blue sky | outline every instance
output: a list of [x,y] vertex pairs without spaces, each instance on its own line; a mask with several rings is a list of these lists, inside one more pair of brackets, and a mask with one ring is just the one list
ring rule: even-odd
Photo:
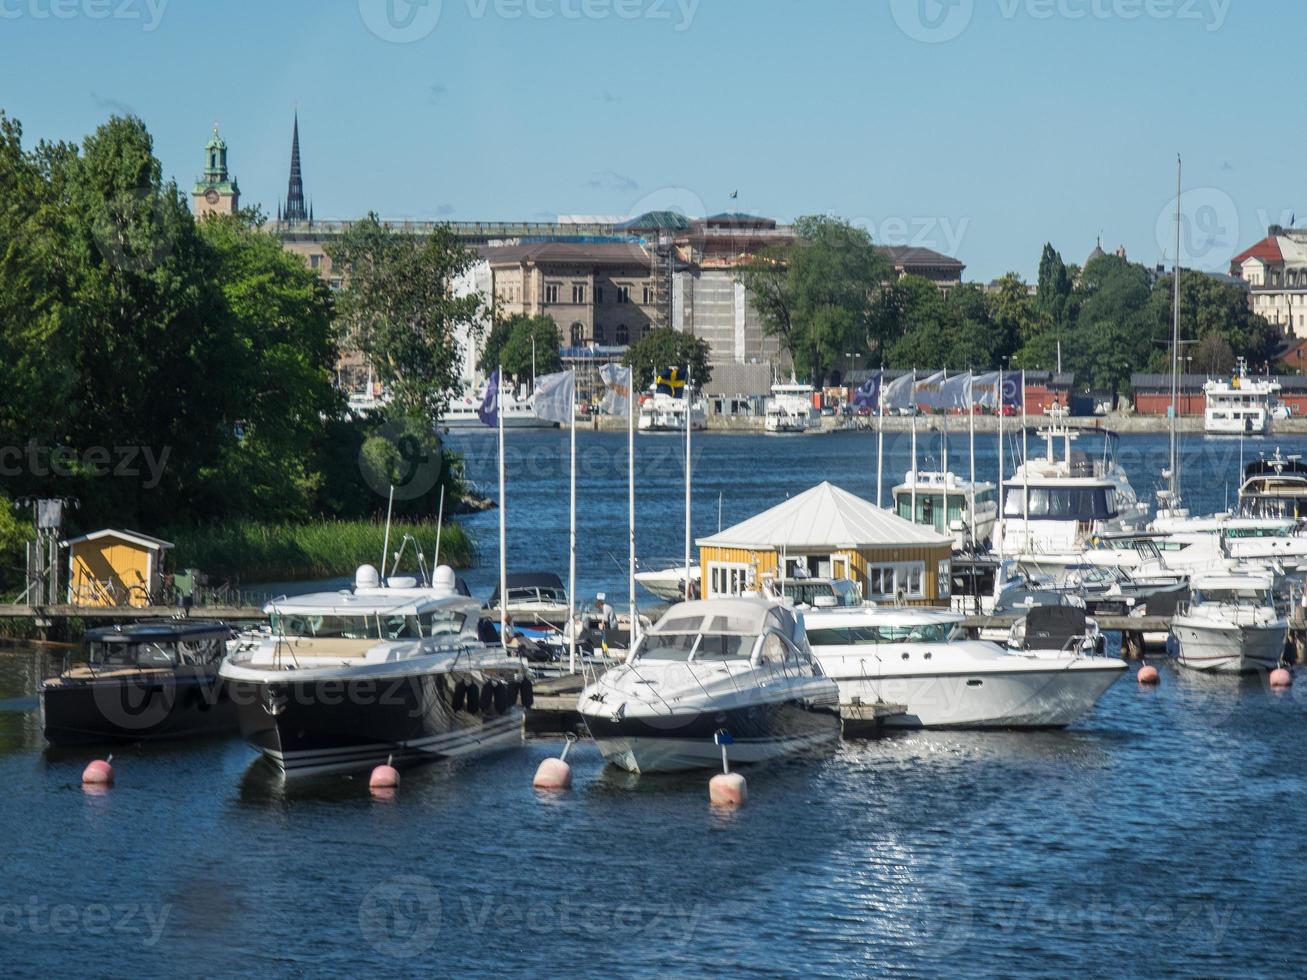
[[1213,269],[1264,233],[1264,224],[1307,211],[1303,182],[1307,137],[1299,105],[1300,39],[1307,35],[1307,4],[1219,0],[456,0],[402,1],[0,0],[0,107],[23,122],[28,138],[80,139],[111,112],[134,111],[148,124],[167,173],[186,185],[194,179],[212,122],[220,120],[245,200],[272,212],[285,190],[292,111],[299,108],[306,189],[321,219],[376,211],[389,218],[538,219],[560,214],[629,214],[660,206],[711,213],[735,207],[784,219],[825,211],[865,224],[878,241],[924,245],[959,255],[976,281],[1014,270],[1031,277],[1045,239],[1079,263],[1099,235],[1141,262],[1170,261],[1175,153],[1184,153],[1186,260]]

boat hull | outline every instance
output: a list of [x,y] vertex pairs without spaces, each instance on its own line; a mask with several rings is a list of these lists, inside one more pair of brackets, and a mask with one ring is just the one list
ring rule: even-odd
[[189,673],[131,672],[123,676],[72,679],[65,677],[46,682],[38,693],[43,730],[47,741],[56,745],[121,742],[236,734],[237,718],[227,687],[218,677],[216,668]]
[[[878,677],[834,677],[840,688],[842,704],[886,702],[905,706],[905,714],[884,718],[885,727],[917,729],[1042,729],[1067,727],[1084,717],[1127,669],[1124,661],[1097,657],[1101,664],[1082,657],[1079,661],[1026,666],[1019,669],[933,674],[907,674]],[[829,661],[822,659],[830,672]]]
[[1219,625],[1197,622],[1178,616],[1171,625],[1178,644],[1178,662],[1186,668],[1213,673],[1242,674],[1275,669],[1283,659],[1287,637],[1287,623],[1283,622],[1262,626]]
[[615,718],[581,712],[604,758],[612,765],[633,773],[677,772],[721,767],[722,749],[714,742],[714,734],[724,729],[733,739],[727,750],[731,763],[758,763],[836,743],[841,731],[837,704],[798,699],[659,716]]
[[452,759],[494,751],[522,744],[522,700],[531,698],[515,678],[476,670],[433,673],[305,680],[290,677],[230,682],[243,738],[288,775],[327,773],[368,768],[389,761],[396,765]]

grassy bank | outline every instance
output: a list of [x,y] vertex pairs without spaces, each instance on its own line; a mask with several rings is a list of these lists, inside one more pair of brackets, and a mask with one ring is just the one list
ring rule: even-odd
[[[300,524],[269,524],[238,520],[228,523],[173,529],[162,535],[176,544],[168,558],[171,569],[199,568],[213,580],[237,580],[244,582],[301,580],[352,574],[359,564],[380,562],[385,532],[384,522],[356,521],[328,521]],[[458,568],[470,566],[475,553],[470,539],[460,525],[446,524],[441,533],[440,562]],[[391,552],[396,551],[405,533],[414,534],[430,563],[435,554],[436,528],[434,521],[415,524],[393,523],[391,529]],[[414,570],[413,549],[409,546],[401,570]]]

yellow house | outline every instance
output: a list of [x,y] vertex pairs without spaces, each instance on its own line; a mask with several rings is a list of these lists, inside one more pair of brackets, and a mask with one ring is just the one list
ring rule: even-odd
[[150,605],[151,599],[159,590],[164,551],[173,545],[169,542],[133,531],[106,529],[62,542],[63,546],[69,549],[69,577],[68,600],[71,604],[98,607],[128,605],[140,607]]
[[848,578],[859,584],[866,599],[923,605],[946,604],[950,596],[952,539],[906,520],[826,481],[733,527],[699,540],[702,583],[707,597],[735,595],[759,589],[780,576],[783,562],[785,577]]

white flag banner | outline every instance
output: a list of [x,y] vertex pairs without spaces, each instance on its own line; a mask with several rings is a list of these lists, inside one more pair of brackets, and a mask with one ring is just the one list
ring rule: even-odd
[[911,408],[913,401],[912,397],[914,380],[912,373],[907,373],[883,385],[881,401],[883,408],[888,411]]
[[575,393],[575,372],[570,370],[543,376],[537,379],[533,403],[535,414],[539,419],[556,422],[562,425],[569,425],[573,422]]
[[630,410],[632,379],[631,369],[611,363],[603,366],[600,370],[600,376],[607,387],[601,406],[602,410],[608,415],[625,416]]
[[945,374],[942,370],[917,381],[914,386],[913,401],[915,405],[931,409],[944,407],[940,404],[940,390],[945,381]]
[[971,392],[969,400],[973,403],[988,408],[996,408],[999,403],[999,396],[998,387],[999,373],[995,371],[976,375],[971,380]]

